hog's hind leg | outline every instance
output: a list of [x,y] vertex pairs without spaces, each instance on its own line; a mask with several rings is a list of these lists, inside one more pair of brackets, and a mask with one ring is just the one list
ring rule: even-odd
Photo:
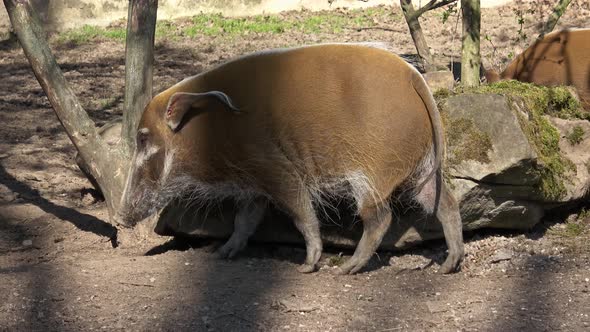
[[462,224],[458,204],[445,183],[439,171],[436,177],[433,177],[429,182],[425,184],[420,193],[416,196],[416,200],[423,206],[426,211],[430,213],[434,212],[439,222],[441,223],[448,249],[448,256],[438,272],[445,274],[457,271],[464,256],[464,249],[462,229]]
[[217,254],[220,258],[233,258],[237,253],[245,248],[249,238],[253,235],[264,216],[267,205],[266,199],[261,198],[257,198],[253,200],[243,201],[239,203],[239,207],[234,222],[234,230],[228,241],[223,246],[218,249]]
[[377,249],[381,242],[391,223],[392,215],[391,210],[387,202],[375,204],[371,201],[371,205],[365,204],[360,208],[359,215],[363,223],[363,233],[361,238],[352,257],[342,264],[335,272],[337,274],[351,274],[355,273],[365,266]]

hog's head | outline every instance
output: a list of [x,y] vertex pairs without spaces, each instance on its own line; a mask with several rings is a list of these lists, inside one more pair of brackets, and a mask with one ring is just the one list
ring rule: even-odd
[[186,134],[183,129],[196,116],[204,112],[227,109],[235,112],[239,112],[227,95],[217,90],[203,93],[196,93],[178,92],[171,95],[164,92],[153,99],[144,110],[137,132],[136,141],[136,148],[132,158],[122,199],[115,220],[119,225],[131,227],[167,205],[172,200],[186,193],[194,182],[189,174],[183,169],[186,164],[187,160],[180,160],[179,155],[186,156],[191,154],[191,146],[186,145],[190,140],[180,138]]

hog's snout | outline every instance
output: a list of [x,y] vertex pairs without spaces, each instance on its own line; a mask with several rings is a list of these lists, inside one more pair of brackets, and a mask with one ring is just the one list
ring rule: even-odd
[[137,223],[137,222],[125,215],[120,212],[117,212],[112,218],[112,222],[118,226],[125,228],[130,228],[134,227]]

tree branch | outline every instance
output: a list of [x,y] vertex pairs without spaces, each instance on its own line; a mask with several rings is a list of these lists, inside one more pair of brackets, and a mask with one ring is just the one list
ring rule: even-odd
[[538,40],[543,38],[546,34],[552,32],[555,27],[558,21],[565,11],[570,4],[571,0],[559,0],[548,19],[545,23],[543,27],[541,32],[537,38]]
[[417,17],[421,16],[423,14],[427,11],[433,10],[450,4],[455,2],[458,0],[443,0],[439,2],[436,1],[438,0],[431,0],[430,2],[415,11],[414,15]]
[[423,33],[418,19],[419,15],[416,15],[416,12],[412,4],[411,0],[400,0],[400,6],[402,7],[402,11],[418,54],[422,66],[426,72],[435,70],[435,66],[433,64],[433,58]]

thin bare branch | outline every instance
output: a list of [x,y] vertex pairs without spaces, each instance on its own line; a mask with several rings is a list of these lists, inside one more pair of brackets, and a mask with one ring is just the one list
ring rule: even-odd
[[452,3],[456,2],[458,0],[443,0],[439,2],[436,2],[439,0],[432,0],[427,3],[427,4],[416,10],[414,14],[417,18],[423,14],[427,11],[428,11],[443,7]]
[[555,27],[558,21],[565,11],[570,4],[571,0],[559,0],[548,19],[545,23],[543,27],[541,32],[537,38],[538,39],[542,39],[546,34],[552,32]]

